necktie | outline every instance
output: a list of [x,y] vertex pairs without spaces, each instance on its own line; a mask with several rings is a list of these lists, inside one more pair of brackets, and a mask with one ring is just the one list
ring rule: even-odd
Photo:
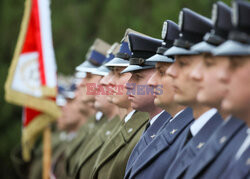
[[150,122],[148,122],[145,128],[144,133],[145,133],[150,126],[151,125]]
[[191,131],[189,130],[187,137],[184,143],[184,147],[188,142],[192,137],[193,137]]

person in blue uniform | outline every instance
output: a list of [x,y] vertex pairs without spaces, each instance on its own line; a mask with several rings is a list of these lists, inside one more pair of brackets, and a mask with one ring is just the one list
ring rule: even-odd
[[[247,162],[249,154],[242,155],[245,151],[249,151],[249,143],[247,144],[248,129],[243,121],[247,122],[245,114],[242,117],[243,111],[247,111],[249,104],[249,94],[242,92],[246,90],[245,81],[241,81],[242,77],[237,75],[237,71],[241,72],[247,69],[246,61],[242,60],[249,55],[249,44],[243,42],[238,40],[239,34],[245,33],[244,30],[250,27],[243,20],[249,12],[249,4],[242,2],[235,2],[233,6],[232,15],[236,22],[232,21],[234,28],[230,28],[229,38],[226,42],[222,43],[227,37],[221,42],[217,48],[213,47],[209,49],[215,56],[204,58],[204,63],[202,64],[195,70],[196,78],[200,75],[200,81],[203,87],[198,94],[198,100],[212,104],[209,95],[220,95],[216,103],[221,105],[219,108],[227,113],[230,113],[239,118],[232,117],[228,117],[218,129],[214,133],[201,153],[196,158],[187,171],[184,178],[245,178],[249,177],[249,166],[247,166]],[[217,21],[220,27],[225,27],[226,19],[230,19],[226,13],[218,13]],[[229,108],[228,102],[230,91],[235,94],[237,88],[237,94],[233,100],[229,100],[233,105]],[[219,85],[218,91],[210,90],[208,83],[213,86]],[[221,4],[217,4],[217,10],[224,8],[224,12],[228,8]],[[214,80],[209,82],[207,79],[211,77],[211,74],[214,78]],[[239,62],[243,62],[242,69],[237,65]],[[204,45],[203,50],[209,50]],[[240,160],[240,156],[244,156],[244,159]],[[238,60],[232,60],[236,58]],[[214,104],[216,101],[214,98]],[[235,108],[237,112],[235,114]],[[237,82],[237,84],[232,81]]]

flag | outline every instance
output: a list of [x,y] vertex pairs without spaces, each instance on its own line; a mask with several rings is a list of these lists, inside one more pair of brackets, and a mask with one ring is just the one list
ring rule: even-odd
[[36,137],[50,122],[58,118],[60,114],[60,110],[55,103],[55,99],[57,91],[57,86],[56,65],[53,47],[50,14],[50,0],[26,0],[25,4],[25,8],[20,31],[17,43],[5,85],[5,100],[16,105],[24,106],[23,113],[22,143],[23,151],[23,158],[28,161],[30,157],[30,151],[32,148]]

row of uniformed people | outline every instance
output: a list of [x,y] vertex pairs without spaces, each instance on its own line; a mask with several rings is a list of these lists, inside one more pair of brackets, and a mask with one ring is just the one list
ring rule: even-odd
[[186,8],[182,9],[179,16],[179,26],[169,19],[164,22],[162,30],[162,40],[156,39],[130,29],[127,29],[120,45],[115,44],[111,46],[98,38],[88,52],[85,62],[76,68],[78,76],[81,80],[76,90],[74,98],[69,100],[63,108],[63,115],[58,121],[59,126],[68,132],[66,136],[72,136],[61,148],[54,151],[51,172],[51,178],[95,178],[106,179],[129,178],[164,178],[168,179],[177,178],[250,178],[250,134],[249,130],[250,122],[250,90],[250,22],[248,18],[250,11],[250,3],[246,1],[234,1],[232,9],[222,2],[214,3],[211,20]]

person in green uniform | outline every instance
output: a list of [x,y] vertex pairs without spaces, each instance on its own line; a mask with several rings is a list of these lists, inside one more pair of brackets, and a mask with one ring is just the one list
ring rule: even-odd
[[60,136],[61,144],[52,154],[52,158],[51,175],[54,176],[61,177],[59,176],[64,176],[64,170],[65,172],[64,166],[65,166],[63,158],[62,158],[65,151],[69,143],[70,144],[71,143],[81,134],[85,135],[87,133],[88,129],[92,127],[92,121],[88,119],[93,115],[95,111],[86,103],[82,103],[80,99],[80,95],[75,95],[80,92],[78,87],[77,90],[73,93],[66,92],[65,95],[67,95],[69,99],[68,99],[66,104],[62,109],[62,116],[58,119],[57,124],[58,128],[60,131]]
[[[120,73],[125,67],[129,66],[129,61],[128,61],[132,54],[128,46],[128,34],[132,30],[128,29],[125,34],[125,36],[122,41],[119,53],[117,53],[115,58],[105,65],[112,69],[110,81],[107,83],[111,86],[116,87],[114,90],[115,95],[111,96],[111,101],[119,106],[127,109],[127,115],[123,119],[121,125],[117,127],[112,135],[104,144],[100,151],[94,166],[93,171],[89,177],[90,178],[112,178],[116,179],[123,178],[125,172],[126,164],[132,150],[139,140],[142,134],[149,119],[148,113],[143,112],[135,110],[131,107],[131,103],[124,88],[131,77],[132,76],[130,73],[126,73],[122,74]],[[149,97],[148,95],[141,95],[141,101],[140,106],[134,108],[144,111],[147,106]],[[152,75],[149,73],[144,73],[144,75],[141,79],[141,83]],[[151,106],[153,110],[154,112],[154,107]],[[121,85],[123,88],[120,88]],[[153,99],[152,102],[153,105]]]
[[[60,155],[55,165],[53,172],[56,178],[64,178],[69,177],[74,175],[75,165],[75,155],[81,145],[90,140],[92,136],[91,134],[97,130],[101,126],[106,122],[106,118],[101,112],[97,112],[89,118],[87,123],[81,126],[77,132],[77,136],[68,144],[66,149]],[[96,39],[88,52],[86,57],[86,61],[77,67],[76,66],[76,71],[78,71],[86,73],[86,77],[82,79],[80,84],[78,85],[78,89],[76,95],[80,101],[79,105],[83,104],[87,104],[89,107],[94,109],[95,95],[87,95],[82,91],[86,91],[86,84],[91,83],[97,83],[101,78],[101,76],[90,73],[93,69],[97,68],[105,58],[105,54],[109,47],[111,47],[107,43],[100,39]]]
[[[115,105],[107,101],[108,93],[107,86],[105,82],[109,79],[108,72],[109,74],[109,69],[103,65],[102,66],[92,71],[92,74],[99,75],[103,75],[102,79],[101,79],[97,85],[97,89],[96,91],[98,95],[95,96],[95,101],[94,105],[96,109],[101,111],[106,115],[108,119],[106,123],[99,129],[91,140],[82,147],[81,148],[80,152],[78,152],[78,161],[77,170],[74,178],[88,178],[90,174],[91,170],[91,168],[94,164],[100,150],[102,146],[107,139],[108,137],[112,135],[113,131],[120,122],[120,119],[118,113],[118,106]],[[115,43],[110,49],[108,52],[105,62],[109,61],[114,57],[113,53],[116,53],[119,48],[118,43]]]
[[[104,124],[101,125],[92,132],[86,141],[79,145],[78,149],[76,150],[74,154],[69,160],[68,166],[70,167],[68,176],[72,177],[75,175],[78,168],[79,159],[85,157],[86,152],[90,152],[91,154],[87,154],[92,156],[91,149],[92,149],[91,144],[97,140],[101,138],[98,137],[102,137],[101,139],[105,141],[105,137],[102,136],[108,136],[110,133],[110,131],[113,126],[117,122],[119,122],[119,118],[115,116],[118,114],[118,107],[113,104],[112,104],[107,101],[107,97],[105,94],[101,94],[105,91],[101,90],[104,89],[101,82],[103,77],[104,79],[106,74],[108,74],[108,69],[103,68],[103,66],[100,67],[92,70],[91,73],[92,76],[97,76],[101,77],[100,80],[95,83],[91,83],[96,85],[95,86],[94,88],[91,88],[92,92],[97,93],[95,94],[91,95],[95,97],[94,100],[94,106],[96,110],[102,112],[103,116],[105,116],[107,120]],[[106,134],[107,131],[107,135],[103,134],[103,129]],[[115,48],[112,45],[111,49]],[[107,57],[105,61],[109,59]],[[86,94],[88,95],[88,90]]]

